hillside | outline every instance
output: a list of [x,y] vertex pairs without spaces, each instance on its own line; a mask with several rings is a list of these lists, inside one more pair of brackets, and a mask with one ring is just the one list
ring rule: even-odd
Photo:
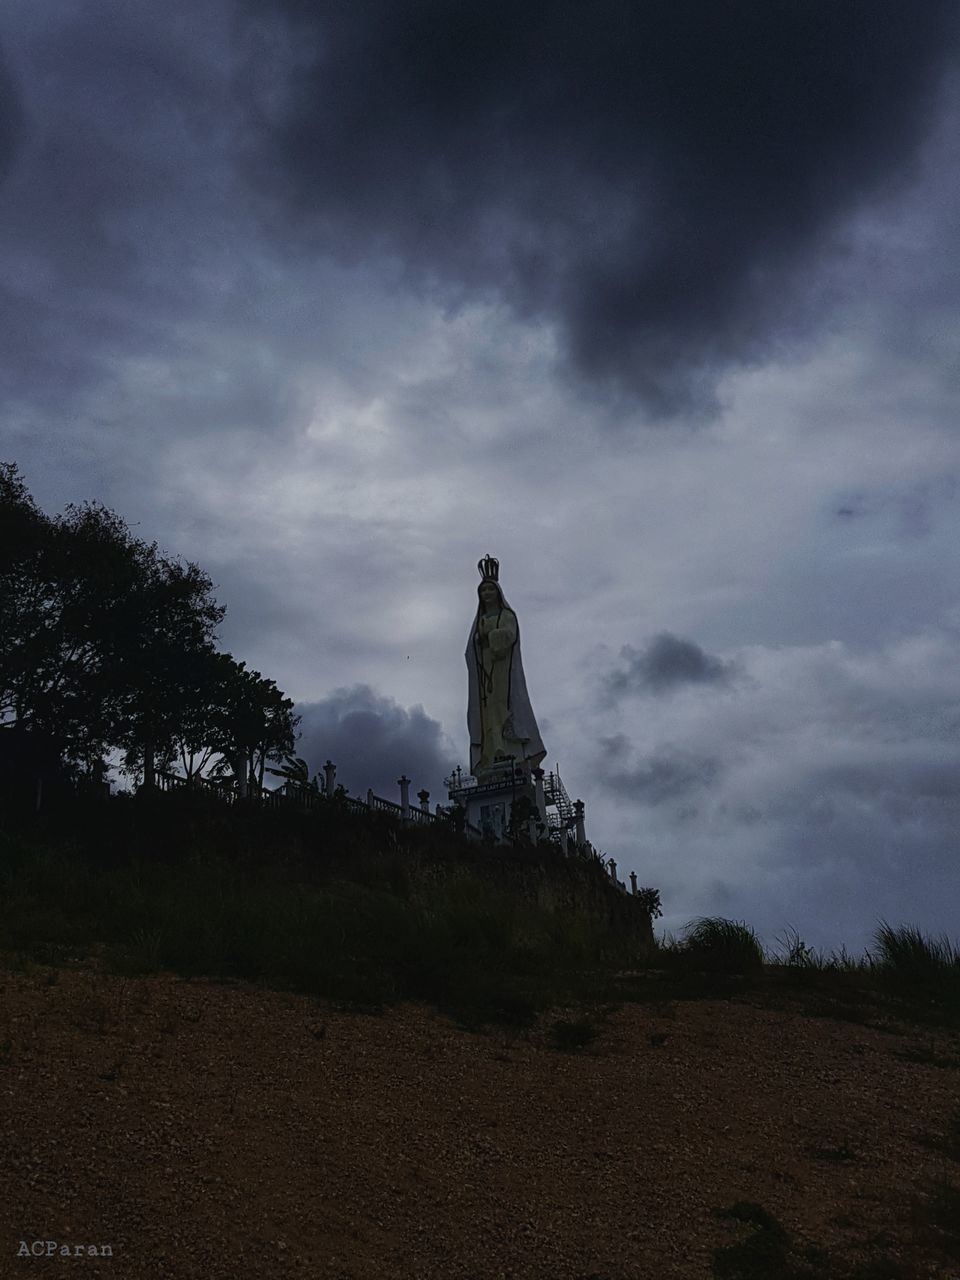
[[101,944],[109,966],[132,975],[167,969],[183,975],[250,979],[368,1006],[420,998],[481,1020],[489,1015],[524,1021],[550,1001],[603,988],[610,966],[631,967],[650,958],[653,947],[652,919],[643,899],[616,888],[595,857],[564,856],[550,843],[514,847],[472,842],[441,826],[404,826],[378,815],[358,815],[333,802],[308,812],[249,804],[228,806],[203,794],[184,791],[70,803],[39,821],[0,831],[0,947],[49,963]]
[[30,1257],[30,1250],[86,1248],[84,1275],[122,1277],[308,1277],[326,1280],[541,1278],[545,1280],[922,1280],[960,1276],[960,954],[909,929],[890,930],[876,959],[815,958],[797,940],[790,963],[770,964],[744,925],[702,920],[681,945],[654,944],[648,900],[615,889],[598,861],[543,847],[478,846],[438,827],[416,830],[325,805],[310,813],[235,806],[184,793],[76,803],[0,834],[0,1215],[15,1263],[50,1270],[66,1259]]
[[[95,958],[56,969],[27,963],[2,973],[0,1213],[7,1275],[61,1273],[62,1260],[15,1259],[20,1240],[112,1246],[114,1256],[73,1263],[79,1275],[137,1280],[166,1276],[211,1280],[292,1276],[360,1280],[534,1277],[546,1280],[624,1280],[642,1277],[945,1277],[960,1273],[960,1251],[945,1182],[933,1192],[929,1179],[957,1176],[960,1045],[954,1032],[815,1016],[793,996],[741,991],[719,1000],[663,998],[583,1013],[554,1009],[528,1029],[466,1031],[427,1007],[406,1002],[377,1015],[357,1013],[305,995],[200,979],[107,974]],[[737,1204],[753,1225],[716,1214]]]

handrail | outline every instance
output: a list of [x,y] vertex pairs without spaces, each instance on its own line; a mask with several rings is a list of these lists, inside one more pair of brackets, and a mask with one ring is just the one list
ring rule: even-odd
[[377,811],[403,813],[402,806],[377,795],[371,794],[372,808]]

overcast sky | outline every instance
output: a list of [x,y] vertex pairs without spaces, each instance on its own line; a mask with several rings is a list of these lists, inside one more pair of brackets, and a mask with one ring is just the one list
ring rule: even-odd
[[451,766],[467,763],[465,642],[476,606],[477,559],[493,553],[521,628],[527,684],[549,756],[585,807],[591,841],[662,894],[668,929],[704,913],[747,919],[769,944],[791,925],[812,945],[862,950],[880,918],[960,935],[960,669],[958,341],[960,337],[960,97],[955,6],[944,0],[729,0],[550,2],[415,0],[7,0],[0,15],[0,458],[17,461],[42,507],[100,499],[168,551],[199,562],[218,583],[224,647],[280,684],[304,715],[300,750],[315,771],[330,756],[351,792],[393,795],[402,769],[437,802]]

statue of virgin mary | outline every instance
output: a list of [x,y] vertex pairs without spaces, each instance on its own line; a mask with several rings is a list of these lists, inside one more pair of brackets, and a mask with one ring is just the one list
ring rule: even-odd
[[469,676],[468,719],[471,773],[480,779],[511,759],[529,769],[538,767],[546,754],[529,700],[522,665],[518,622],[499,585],[499,562],[488,555],[478,563],[481,579],[478,589],[478,608],[465,653]]

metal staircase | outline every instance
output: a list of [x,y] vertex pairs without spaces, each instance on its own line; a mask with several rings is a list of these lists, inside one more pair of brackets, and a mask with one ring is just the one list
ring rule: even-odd
[[558,772],[549,772],[544,779],[544,795],[547,806],[556,812],[548,814],[548,824],[552,830],[571,827],[575,822],[574,806],[568,795]]

